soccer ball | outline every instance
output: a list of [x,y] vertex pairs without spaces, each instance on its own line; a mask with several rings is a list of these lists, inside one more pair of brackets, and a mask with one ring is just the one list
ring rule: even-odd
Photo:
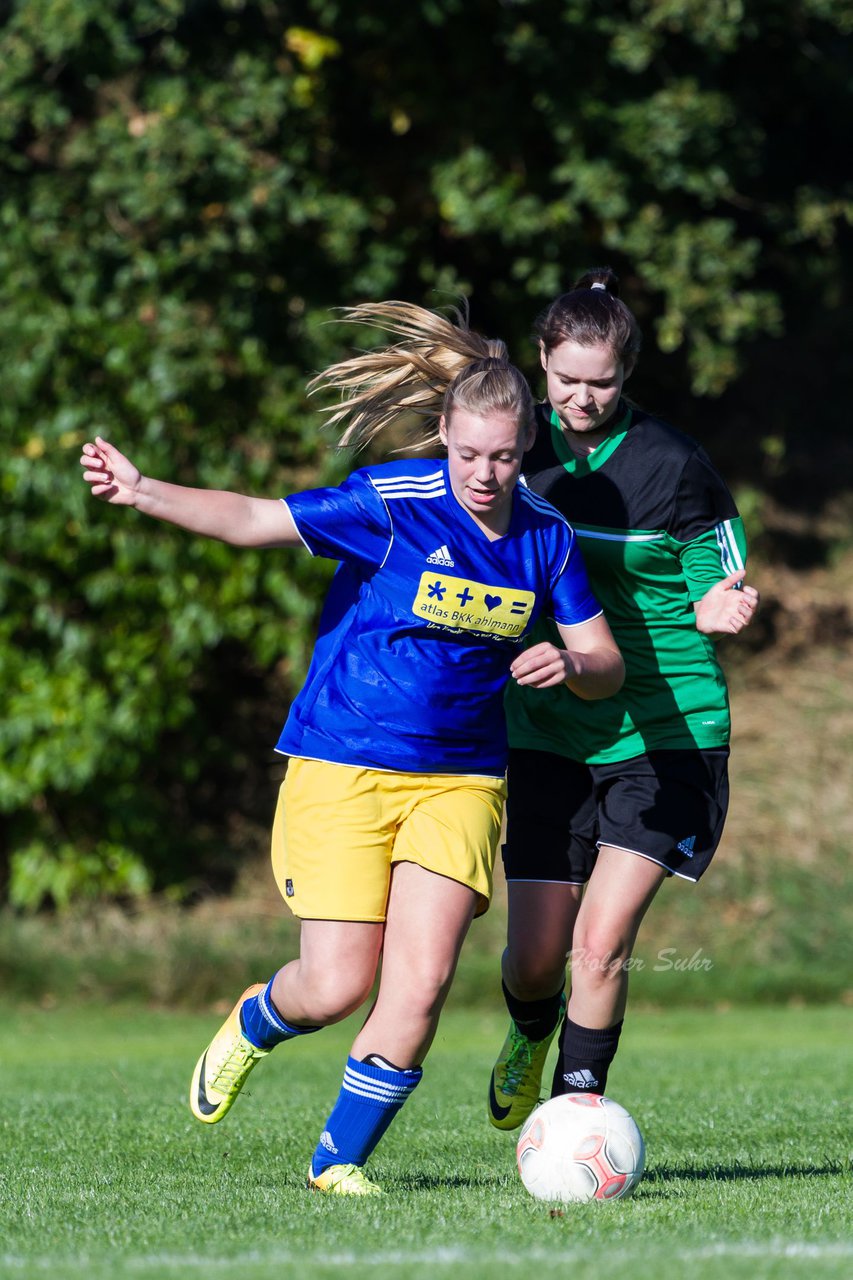
[[537,1107],[524,1124],[517,1146],[517,1163],[522,1182],[529,1193],[537,1199],[570,1202],[617,1199],[631,1194],[641,1179],[645,1160],[644,1141],[636,1123],[626,1109],[610,1098],[592,1093],[574,1093],[555,1097]]

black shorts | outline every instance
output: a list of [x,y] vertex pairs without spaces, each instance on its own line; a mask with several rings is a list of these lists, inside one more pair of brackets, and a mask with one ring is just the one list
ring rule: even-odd
[[590,877],[600,845],[608,845],[646,857],[682,878],[697,882],[711,861],[721,837],[728,806],[728,748],[709,750],[661,750],[616,763],[588,765],[548,752],[512,748],[509,757],[506,840],[503,851],[506,881],[516,880],[584,884]]

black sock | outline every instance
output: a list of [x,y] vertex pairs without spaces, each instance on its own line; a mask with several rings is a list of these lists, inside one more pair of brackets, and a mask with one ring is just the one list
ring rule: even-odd
[[505,983],[502,983],[504,997],[510,1016],[519,1028],[530,1040],[537,1041],[545,1039],[554,1029],[559,1018],[563,988],[552,996],[532,1001],[523,1001],[514,996],[508,989]]
[[576,1024],[566,1016],[560,1038],[560,1052],[555,1071],[551,1096],[575,1092],[592,1092],[601,1094],[605,1092],[608,1072],[616,1053],[623,1021],[604,1029],[585,1028]]
[[402,1068],[377,1054],[372,1053],[360,1060],[368,1065],[376,1066],[382,1069],[399,1073],[421,1069],[417,1065],[413,1068]]

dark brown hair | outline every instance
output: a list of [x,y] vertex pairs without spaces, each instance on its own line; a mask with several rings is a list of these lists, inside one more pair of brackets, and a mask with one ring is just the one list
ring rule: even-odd
[[619,298],[619,280],[610,267],[588,269],[576,282],[571,289],[554,300],[537,319],[535,330],[546,355],[566,340],[582,346],[607,345],[622,364],[633,363],[641,348],[641,334],[635,316]]

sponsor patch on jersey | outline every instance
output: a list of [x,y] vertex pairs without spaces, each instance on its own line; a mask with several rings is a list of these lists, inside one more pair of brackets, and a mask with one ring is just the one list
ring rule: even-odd
[[504,585],[494,586],[433,571],[422,573],[413,605],[413,612],[435,624],[449,629],[511,639],[519,638],[527,627],[536,599],[535,592],[511,588]]

